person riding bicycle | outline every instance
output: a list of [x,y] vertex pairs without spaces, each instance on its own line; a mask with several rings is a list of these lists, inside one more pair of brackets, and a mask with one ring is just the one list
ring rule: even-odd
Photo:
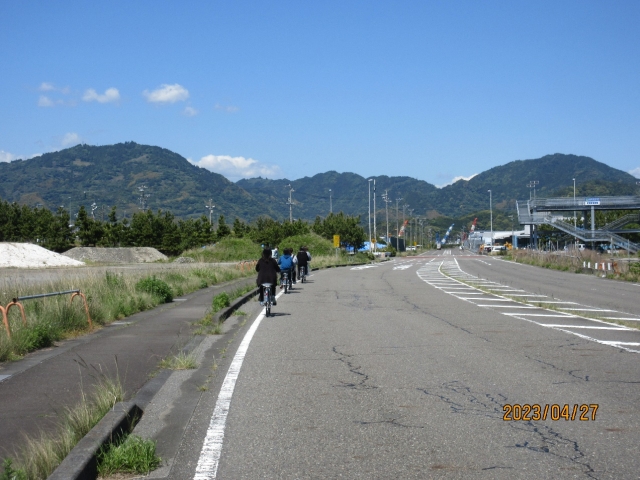
[[297,260],[297,266],[298,264],[297,271],[298,269],[297,276],[298,280],[300,280],[300,273],[303,268],[306,275],[308,263],[310,259],[310,255],[306,251],[304,246],[301,246],[299,251],[296,256]]
[[289,280],[292,280],[293,270],[293,264],[292,249],[285,248],[282,256],[278,260],[277,262],[280,267],[281,275],[281,283],[280,288],[283,289],[284,275],[287,272]]
[[259,299],[261,306],[264,302],[264,292],[262,284],[267,283],[271,283],[271,297],[273,306],[277,305],[276,298],[275,300],[277,277],[277,273],[280,272],[280,268],[277,263],[272,257],[271,249],[265,248],[262,253],[262,257],[258,261],[255,267],[255,269],[258,274],[256,281],[257,285],[259,288]]

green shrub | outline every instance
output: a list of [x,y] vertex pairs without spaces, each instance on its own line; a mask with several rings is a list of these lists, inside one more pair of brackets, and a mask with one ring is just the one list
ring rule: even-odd
[[312,258],[315,256],[328,255],[335,254],[335,249],[332,242],[314,233],[309,233],[288,237],[282,240],[279,245],[279,250],[281,255],[285,248],[292,248],[295,255],[299,250],[300,246],[307,246]]
[[213,298],[212,306],[214,314],[222,309],[230,306],[230,296],[226,292],[222,292]]
[[122,473],[128,473],[145,474],[156,468],[160,463],[160,459],[156,454],[156,443],[150,440],[146,440],[136,435],[129,435],[121,444],[112,446],[99,452],[98,457],[98,473],[102,476],[107,476],[117,472]]
[[163,300],[164,303],[172,302],[173,298],[173,292],[167,283],[153,276],[144,278],[136,283],[136,290],[149,293]]
[[640,262],[629,263],[629,271],[634,274],[639,275],[640,273]]

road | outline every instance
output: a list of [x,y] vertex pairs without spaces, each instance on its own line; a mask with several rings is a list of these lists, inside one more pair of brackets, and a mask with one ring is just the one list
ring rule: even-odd
[[[151,477],[243,479],[275,478],[637,478],[640,465],[637,447],[640,441],[640,331],[586,318],[578,310],[592,306],[602,315],[640,318],[640,309],[625,300],[632,288],[594,278],[526,267],[452,252],[430,252],[422,257],[399,259],[382,264],[318,271],[290,294],[279,298],[274,317],[265,318],[256,310],[218,358],[218,375],[194,405],[173,453],[165,456],[166,468]],[[552,311],[514,301],[516,297],[558,302]],[[533,405],[529,421],[504,420],[505,412],[519,418],[521,409],[512,405]],[[163,412],[169,418],[179,407],[175,405]],[[164,423],[159,414],[153,420]]]

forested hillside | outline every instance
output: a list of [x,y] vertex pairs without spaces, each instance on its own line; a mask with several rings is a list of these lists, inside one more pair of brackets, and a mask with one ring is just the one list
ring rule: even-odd
[[[34,207],[39,205],[53,211],[62,206],[74,216],[82,205],[91,214],[93,204],[97,205],[93,216],[105,220],[113,206],[117,206],[117,215],[129,217],[141,209],[141,192],[147,209],[169,211],[178,218],[196,218],[208,213],[205,204],[211,199],[214,205],[213,220],[222,214],[231,221],[236,218],[249,222],[262,216],[280,220],[289,219],[289,194],[291,188],[293,218],[312,221],[318,216],[324,217],[331,211],[360,217],[366,223],[369,195],[373,196],[373,182],[355,173],[330,171],[295,180],[244,179],[234,184],[222,176],[191,164],[183,157],[164,148],[128,143],[105,146],[81,145],[27,160],[0,163],[0,199]],[[516,161],[484,171],[468,181],[462,180],[443,188],[409,177],[376,176],[376,217],[379,223],[386,218],[384,195],[385,191],[390,219],[395,226],[396,210],[400,219],[409,216],[433,219],[444,216],[455,219],[489,210],[488,189],[492,191],[493,207],[500,222],[505,223],[517,200],[527,199],[534,192],[526,186],[535,179],[537,196],[572,196],[575,177],[577,195],[620,195],[637,193],[636,179],[631,175],[584,156],[554,154],[537,159]]]

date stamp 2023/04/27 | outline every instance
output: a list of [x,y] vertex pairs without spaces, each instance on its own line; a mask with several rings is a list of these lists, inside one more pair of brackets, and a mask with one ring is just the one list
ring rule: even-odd
[[557,421],[561,420],[570,421],[578,420],[583,421],[595,421],[599,404],[575,404],[572,406],[568,404],[547,404],[543,405],[537,404],[526,404],[522,405],[518,404],[505,404],[503,407],[503,421],[545,421],[549,419],[553,421]]

